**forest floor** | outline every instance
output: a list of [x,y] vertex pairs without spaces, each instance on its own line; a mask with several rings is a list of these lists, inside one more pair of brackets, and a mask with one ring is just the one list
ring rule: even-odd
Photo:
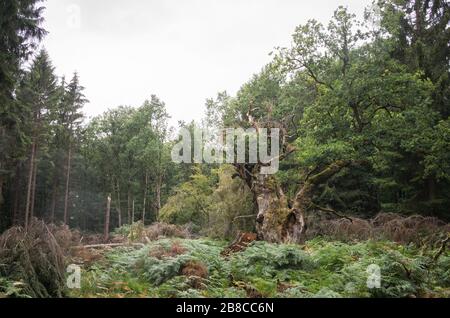
[[436,257],[437,250],[418,248],[413,245],[402,245],[388,241],[366,241],[351,243],[313,239],[302,245],[281,244],[277,245],[263,242],[254,242],[244,250],[225,257],[220,254],[228,244],[224,241],[200,239],[162,238],[140,246],[126,246],[101,249],[82,249],[73,260],[82,266],[81,277],[81,289],[71,289],[68,296],[73,297],[285,297],[293,298],[314,297],[450,297],[450,254],[448,250]]

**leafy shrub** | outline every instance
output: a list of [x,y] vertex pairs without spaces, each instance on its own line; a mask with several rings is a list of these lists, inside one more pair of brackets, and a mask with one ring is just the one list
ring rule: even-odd
[[236,170],[230,165],[224,165],[217,169],[213,169],[211,175],[206,175],[199,169],[195,168],[195,174],[191,176],[190,180],[178,186],[173,196],[169,197],[166,203],[162,208],[160,212],[160,219],[165,222],[180,225],[191,223],[192,230],[196,233],[213,238],[228,239],[235,237],[239,230],[250,231],[253,229],[256,217],[252,216],[254,213],[252,196],[251,192],[245,184],[240,178],[232,178]]
[[240,231],[247,232],[253,231],[256,216],[252,216],[254,212],[253,198],[251,192],[245,183],[239,178],[232,178],[236,172],[234,167],[230,165],[224,165],[216,170],[219,180],[211,196],[212,203],[208,209],[208,223],[201,232],[204,235],[212,238],[227,239],[234,239]]
[[159,216],[162,221],[173,224],[181,225],[193,222],[198,229],[202,227],[207,223],[208,217],[208,213],[207,209],[211,202],[210,196],[213,191],[214,180],[203,174],[201,170],[197,168],[194,168],[195,174],[191,175],[190,180],[177,187],[173,196],[169,197],[166,203],[162,208]]
[[120,227],[115,229],[114,232],[117,234],[125,236],[130,242],[142,241],[145,237],[145,233],[144,224],[140,221],[129,224],[125,224]]

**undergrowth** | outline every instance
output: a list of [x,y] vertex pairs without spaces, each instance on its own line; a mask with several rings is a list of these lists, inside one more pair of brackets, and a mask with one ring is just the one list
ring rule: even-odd
[[67,253],[67,246],[69,246],[72,238],[72,233],[64,226],[59,227],[46,225],[43,221],[32,219],[27,230],[21,227],[13,227],[3,233],[0,237],[0,297],[4,296],[19,297],[37,297],[41,298],[50,297],[65,297],[65,264]]
[[[225,258],[220,255],[227,242],[204,239],[191,240],[187,239],[163,239],[152,242],[139,250],[129,247],[117,248],[106,254],[102,260],[89,267],[84,268],[82,274],[82,286],[80,290],[72,290],[71,296],[78,297],[295,297],[450,297],[450,253],[444,252],[437,260],[433,260],[434,250],[420,249],[413,245],[402,245],[387,241],[368,241],[356,243],[344,243],[316,238],[303,245],[271,244],[263,242],[255,242],[245,250]],[[379,267],[381,279],[379,288],[368,288],[369,268],[374,265]]]

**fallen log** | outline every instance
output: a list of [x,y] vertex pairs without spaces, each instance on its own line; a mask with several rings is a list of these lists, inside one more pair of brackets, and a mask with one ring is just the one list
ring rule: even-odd
[[244,232],[239,234],[233,243],[232,243],[225,249],[221,252],[221,256],[227,257],[231,255],[232,253],[236,253],[244,250],[253,242],[257,239],[257,237],[256,233],[248,233]]
[[73,246],[72,248],[76,249],[79,248],[98,248],[111,247],[130,246],[136,246],[143,247],[146,245],[142,243],[107,243],[105,244],[99,244],[85,245]]

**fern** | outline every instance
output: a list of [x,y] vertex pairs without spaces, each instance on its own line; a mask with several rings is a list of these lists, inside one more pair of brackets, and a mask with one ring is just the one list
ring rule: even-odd
[[[82,290],[74,296],[104,297],[117,295],[135,297],[246,297],[253,296],[301,298],[321,297],[371,297],[448,296],[450,285],[450,255],[446,250],[437,261],[433,261],[434,251],[422,251],[412,245],[404,246],[386,241],[369,241],[350,244],[317,238],[308,242],[304,246],[285,244],[271,244],[264,242],[255,242],[244,251],[233,254],[227,259],[219,255],[227,242],[203,239],[191,240],[162,239],[154,242],[139,250],[131,248],[117,248],[106,254],[104,260],[93,265],[82,277]],[[201,287],[192,285],[189,277],[181,275],[180,270],[185,263],[192,260],[200,262],[208,267],[208,276],[201,281]],[[369,265],[379,265],[381,277],[381,288],[367,288],[368,274],[367,269]],[[154,251],[169,251],[174,244],[182,246],[185,251],[179,255],[167,254],[152,256]],[[0,287],[0,293],[4,292],[5,287]]]
[[12,281],[4,277],[0,277],[0,298],[5,297],[30,298],[29,297],[29,296],[24,293],[23,289],[24,285],[22,282]]

